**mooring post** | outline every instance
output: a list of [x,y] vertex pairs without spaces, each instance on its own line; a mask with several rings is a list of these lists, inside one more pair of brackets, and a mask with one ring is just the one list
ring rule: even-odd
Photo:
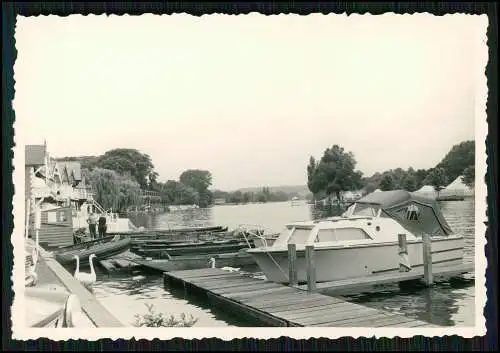
[[305,249],[305,253],[307,268],[307,281],[308,291],[314,291],[316,288],[316,270],[315,265],[314,250],[314,246],[312,245],[306,245]]
[[289,279],[289,286],[294,286],[298,284],[298,279],[296,262],[297,262],[296,244],[294,243],[289,243],[288,246],[288,257]]
[[424,281],[425,285],[430,286],[433,284],[432,262],[431,241],[430,235],[426,234],[424,234],[422,238],[423,238],[423,251],[424,273]]
[[411,266],[409,262],[408,255],[407,241],[406,234],[398,234],[399,256],[399,271],[402,272],[407,272],[411,270]]

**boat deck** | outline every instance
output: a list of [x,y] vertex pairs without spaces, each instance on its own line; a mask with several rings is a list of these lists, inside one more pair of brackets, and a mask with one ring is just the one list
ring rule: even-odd
[[212,304],[232,313],[237,313],[269,326],[311,326],[346,327],[439,327],[404,315],[391,313],[348,302],[341,299],[299,289],[253,278],[238,272],[230,272],[215,268],[169,272],[164,272],[164,284],[166,288],[183,287],[187,293],[196,293],[201,294],[208,298]]

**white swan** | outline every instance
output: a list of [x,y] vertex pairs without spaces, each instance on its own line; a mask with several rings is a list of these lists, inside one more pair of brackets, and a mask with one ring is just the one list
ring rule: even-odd
[[91,272],[89,273],[79,272],[79,257],[76,255],[72,256],[76,259],[76,269],[74,275],[74,277],[88,289],[90,289],[92,286],[96,281],[96,275],[93,264],[93,260],[96,256],[95,254],[91,254],[89,257],[89,261]]
[[[240,268],[226,267],[222,267],[221,270],[232,272],[236,272],[240,270]],[[211,266],[211,268],[216,268],[215,263],[215,258],[211,257],[209,260],[209,262]]]

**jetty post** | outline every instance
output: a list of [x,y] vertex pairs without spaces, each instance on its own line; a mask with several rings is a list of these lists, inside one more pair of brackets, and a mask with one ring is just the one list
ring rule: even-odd
[[297,263],[296,243],[289,243],[288,246],[288,257],[289,279],[289,286],[294,286],[298,284]]
[[431,241],[430,235],[426,234],[425,233],[422,237],[423,241],[423,254],[424,276],[424,282],[426,286],[432,286],[433,282],[432,264],[432,260]]
[[411,270],[411,266],[409,262],[408,255],[408,251],[406,234],[398,234],[399,256],[399,271],[402,272],[407,272]]
[[316,288],[316,272],[314,250],[314,245],[310,244],[305,246],[305,255],[307,267],[306,266],[307,276],[307,287],[310,292],[315,290]]

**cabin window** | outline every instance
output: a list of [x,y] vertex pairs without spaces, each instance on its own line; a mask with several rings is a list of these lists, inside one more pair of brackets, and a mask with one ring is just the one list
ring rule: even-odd
[[316,237],[317,242],[328,242],[335,241],[337,240],[335,236],[334,231],[333,229],[320,229],[317,234],[317,239]]
[[371,239],[362,229],[356,228],[341,228],[339,229],[335,229],[335,235],[338,241],[363,240],[366,239]]
[[293,244],[304,244],[308,239],[310,235],[312,229],[296,228],[293,232],[288,242],[288,243]]
[[379,206],[363,204],[356,204],[354,210],[353,215],[356,216],[364,216],[373,217],[377,216],[380,207]]
[[356,228],[338,228],[336,229],[322,229],[318,231],[317,240],[319,242],[344,241],[371,239],[362,229]]

